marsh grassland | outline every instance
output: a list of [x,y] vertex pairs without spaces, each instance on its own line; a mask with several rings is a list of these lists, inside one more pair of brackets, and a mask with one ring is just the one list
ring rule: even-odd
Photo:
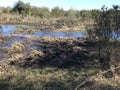
[[97,59],[96,56],[95,45],[97,45],[93,42],[88,41],[83,38],[48,38],[50,37],[43,38],[39,38],[27,37],[25,42],[18,42],[14,43],[11,47],[5,48],[3,49],[5,54],[6,53],[10,55],[9,56],[6,61],[2,62],[0,65],[0,86],[1,90],[84,90],[82,89],[89,90],[117,90],[115,89],[119,90],[119,74],[114,77],[110,78],[105,78],[104,73],[101,72],[101,65]]
[[75,10],[71,9],[66,11],[58,7],[53,8],[51,11],[45,7],[36,7],[32,6],[28,3],[25,3],[21,1],[18,1],[13,8],[6,8],[0,7],[0,90],[120,90],[120,5],[113,5],[113,7],[109,9],[103,6],[101,10]]

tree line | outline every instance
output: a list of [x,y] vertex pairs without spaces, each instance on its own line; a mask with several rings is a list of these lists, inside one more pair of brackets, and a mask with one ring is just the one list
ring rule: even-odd
[[19,1],[12,7],[14,8],[9,7],[3,8],[1,6],[0,11],[0,13],[19,14],[27,16],[29,15],[34,16],[39,16],[41,18],[57,17],[68,17],[81,18],[79,17],[84,18],[90,18],[92,17],[92,13],[91,12],[99,11],[97,10],[80,10],[82,11],[78,10],[70,9],[66,11],[62,8],[57,7],[57,6],[52,9],[51,11],[46,7],[41,7],[31,6],[30,3],[24,3],[23,1]]

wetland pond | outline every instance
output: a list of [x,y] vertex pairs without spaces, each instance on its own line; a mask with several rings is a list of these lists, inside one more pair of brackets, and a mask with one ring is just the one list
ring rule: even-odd
[[[26,36],[30,36],[45,37],[81,37],[85,36],[85,33],[84,33],[80,31],[75,32],[71,31],[63,32],[53,32],[52,30],[50,31],[42,30],[38,30],[35,32],[31,34],[29,33],[24,34],[24,32],[28,31],[29,30],[30,32],[29,28],[30,30],[30,26],[20,25],[22,26],[16,25],[2,25],[4,26],[0,26],[0,31],[3,36],[11,35],[12,37],[12,35],[17,36],[24,36],[22,37]],[[22,33],[16,33],[19,32],[19,28],[20,30],[23,29]]]
[[[7,52],[2,52],[5,50],[3,49],[10,48],[11,48],[13,44],[14,46],[14,44],[19,42],[20,44],[21,42],[24,43],[30,42],[29,41],[27,37],[31,37],[29,38],[36,37],[55,37],[55,38],[59,37],[57,38],[62,37],[67,38],[72,37],[76,37],[74,38],[79,37],[84,37],[85,35],[86,34],[80,31],[76,32],[67,32],[69,31],[65,32],[53,32],[52,30],[50,31],[42,30],[34,28],[34,26],[18,25],[4,25],[0,26],[0,34],[4,37],[5,37],[4,41],[3,39],[4,43],[1,43],[0,46],[0,60],[1,58],[0,62],[7,60],[7,59],[11,56],[6,53]],[[34,49],[38,49],[37,48],[33,48],[36,46],[30,46],[30,48]],[[32,34],[31,32],[32,30]],[[29,46],[28,44],[27,46]]]

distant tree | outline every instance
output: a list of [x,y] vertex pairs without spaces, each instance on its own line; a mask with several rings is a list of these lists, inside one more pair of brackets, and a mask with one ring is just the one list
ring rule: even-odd
[[69,9],[70,10],[66,11],[65,16],[71,19],[75,19],[77,16],[76,17],[77,13],[77,10]]
[[93,19],[97,17],[100,13],[100,10],[95,9],[91,10],[90,14],[91,12],[91,18],[93,18]]
[[80,16],[83,18],[91,18],[92,16],[91,12],[93,11],[90,10],[81,10],[80,12]]
[[76,18],[80,18],[81,17],[80,12],[78,9],[76,12]]
[[61,9],[58,7],[54,7],[56,8],[53,8],[51,12],[52,16],[57,17],[63,17],[65,13],[65,12],[61,7]]
[[36,7],[32,7],[32,15],[35,16],[39,16],[41,18],[46,18],[50,17],[50,12],[48,8],[46,7],[40,7],[42,8]]
[[17,1],[19,2],[16,2],[15,6],[13,7],[13,11],[16,13],[20,14],[29,15],[31,14],[31,7],[30,3],[25,3],[21,1]]

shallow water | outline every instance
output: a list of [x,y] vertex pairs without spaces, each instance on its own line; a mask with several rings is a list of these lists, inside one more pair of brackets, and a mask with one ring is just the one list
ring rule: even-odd
[[35,36],[48,37],[83,37],[85,34],[82,32],[51,32],[39,31],[41,32],[36,32],[32,35]]
[[[18,27],[17,25],[4,25],[0,27],[0,32],[1,30],[2,35],[7,36],[7,35],[20,36],[24,36],[22,37],[27,36],[31,36],[44,37],[82,37],[86,34],[85,33],[78,31],[80,32],[57,32],[43,31],[39,31],[32,34],[18,34],[14,33],[15,29],[16,31]],[[12,34],[13,33],[15,34]]]
[[4,26],[0,26],[0,33],[1,31],[2,35],[6,35],[4,36],[9,35],[18,28],[15,27],[17,26],[11,25],[2,25]]

